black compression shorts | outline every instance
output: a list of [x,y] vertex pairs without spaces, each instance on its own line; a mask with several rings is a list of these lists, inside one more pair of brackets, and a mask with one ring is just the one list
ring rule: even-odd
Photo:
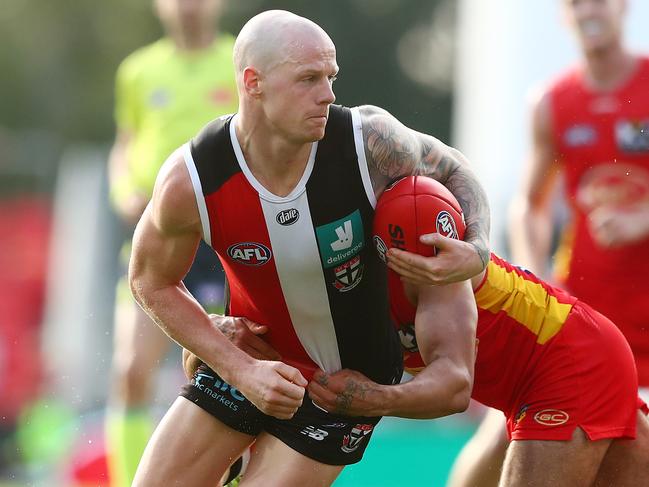
[[236,389],[228,384],[206,365],[202,364],[197,370],[191,382],[183,386],[180,395],[193,402],[229,427],[239,432],[255,436],[264,431],[276,437],[296,451],[319,462],[332,465],[348,465],[360,461],[375,427],[382,417],[353,417],[331,414],[315,406],[306,393],[302,405],[291,420],[280,420],[262,413]]

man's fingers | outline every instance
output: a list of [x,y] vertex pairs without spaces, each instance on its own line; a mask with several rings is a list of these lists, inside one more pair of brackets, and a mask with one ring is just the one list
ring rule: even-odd
[[241,318],[247,326],[250,331],[256,335],[260,335],[264,334],[268,331],[268,327],[264,325],[254,322],[246,318]]
[[306,380],[298,370],[278,361],[276,370],[280,376],[282,376],[285,380],[280,385],[280,392],[290,398],[295,399],[302,399],[306,388],[308,384]]
[[283,406],[274,406],[270,415],[279,419],[291,419],[295,414],[298,408],[297,407]]
[[410,252],[404,251],[394,248],[388,251],[388,265],[391,263],[400,268],[415,273],[427,272],[426,271],[430,265],[429,260],[432,257],[426,257]]
[[[423,270],[419,267],[414,266],[403,259],[396,258],[388,260],[388,267],[398,274],[402,277],[411,280],[423,280],[423,282],[428,282],[429,277],[425,269]],[[426,258],[419,256],[415,256],[425,260]],[[431,265],[426,262],[424,260],[424,265]]]
[[295,384],[304,388],[308,385],[308,381],[303,377],[299,370],[295,368],[280,362],[280,366],[278,371],[282,376]]
[[297,385],[294,383],[285,381],[279,386],[279,391],[286,397],[293,400],[302,400],[305,392],[305,388]]
[[315,381],[319,383],[326,383],[326,379],[328,376],[323,370],[319,369],[318,369],[314,372],[313,377],[313,381]]
[[445,237],[438,233],[432,233],[428,234],[424,234],[419,237],[420,242],[430,246],[436,246],[434,247],[444,248],[447,244],[446,240],[452,240],[446,237]]
[[414,276],[414,272],[409,267],[405,266],[399,262],[390,260],[388,263],[389,268],[400,276],[405,277],[403,276],[410,277]]
[[307,390],[310,398],[316,405],[328,411],[330,411],[335,408],[336,400],[336,395],[330,391],[324,386],[314,381],[310,382]]

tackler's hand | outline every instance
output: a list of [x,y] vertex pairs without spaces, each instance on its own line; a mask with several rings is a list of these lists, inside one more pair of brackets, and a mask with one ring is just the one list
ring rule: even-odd
[[344,369],[332,374],[328,374],[321,370],[317,370],[308,386],[308,392],[311,399],[320,407],[332,413],[354,416],[382,416],[381,395],[374,393],[382,387],[359,372],[348,369]]
[[431,257],[426,257],[410,252],[394,248],[390,249],[387,254],[389,267],[400,275],[405,281],[420,285],[439,285],[466,280],[471,278],[484,270],[485,265],[479,251],[473,244],[460,240],[443,236],[437,232],[420,236],[421,243],[435,247],[437,254]]
[[261,360],[281,360],[281,355],[260,336],[268,332],[268,327],[252,321],[244,317],[223,316],[211,314],[210,318],[212,322],[232,343],[252,357]]

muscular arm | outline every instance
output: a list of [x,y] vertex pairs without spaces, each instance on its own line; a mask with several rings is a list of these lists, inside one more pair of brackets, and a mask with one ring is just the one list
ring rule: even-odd
[[238,353],[212,324],[207,314],[188,292],[181,281],[191,266],[201,236],[200,223],[193,193],[182,157],[178,155],[166,162],[157,180],[152,201],[145,211],[136,229],[129,271],[129,280],[134,297],[142,307],[170,337],[202,358],[227,381],[236,380],[236,376],[219,362],[228,363],[228,360],[215,360],[215,355],[242,363],[248,360],[247,355]]
[[190,179],[181,154],[177,151],[163,166],[156,182],[153,197],[136,228],[129,271],[129,280],[134,297],[151,318],[175,341],[199,357],[226,381],[236,387],[252,402],[263,411],[281,418],[291,417],[295,409],[301,402],[303,389],[294,383],[307,385],[298,370],[279,362],[269,362],[256,360],[229,342],[198,303],[186,289],[182,281],[192,263],[201,235],[201,224]]
[[370,175],[377,199],[388,184],[399,178],[409,175],[423,175],[436,179],[447,187],[454,195],[462,207],[466,222],[465,241],[473,245],[482,262],[482,270],[487,265],[489,258],[489,239],[490,219],[489,206],[485,191],[472,171],[466,158],[458,151],[444,144],[434,137],[409,129],[386,111],[374,106],[364,106],[360,108],[366,156]]
[[309,386],[309,394],[319,405],[332,412],[351,415],[383,415],[413,418],[435,418],[463,411],[468,405],[472,388],[475,356],[475,338],[477,318],[477,310],[470,285],[467,281],[443,286],[428,286],[419,288],[419,299],[415,323],[418,347],[427,365],[412,381],[396,385],[379,385],[356,371],[344,370],[334,374],[317,373],[314,381]]
[[552,136],[549,100],[547,95],[537,100],[532,108],[532,146],[519,191],[512,201],[510,209],[510,243],[513,261],[542,276],[547,276],[547,271],[551,249],[552,227],[552,216],[550,198],[556,183],[560,168]]

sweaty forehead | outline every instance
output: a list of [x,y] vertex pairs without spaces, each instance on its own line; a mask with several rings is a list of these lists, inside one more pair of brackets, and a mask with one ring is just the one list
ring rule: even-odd
[[322,61],[335,62],[335,46],[327,34],[321,27],[309,20],[284,11],[269,11],[256,16],[244,26],[235,43],[234,53],[235,63],[240,73],[246,66],[251,65],[262,71],[267,71],[281,65],[300,65],[313,62]]
[[275,52],[277,55],[275,60],[276,64],[281,64],[288,63],[300,66],[315,64],[321,65],[324,64],[328,65],[335,64],[336,60],[336,52],[334,44],[328,36],[323,31],[315,29],[308,25],[298,25],[288,29],[280,36],[279,45]]
[[[305,42],[294,42],[289,44],[284,52],[284,57],[283,62],[291,63],[300,66],[312,66],[329,67],[336,64],[336,52],[333,43],[321,42],[312,42],[312,39]],[[279,58],[278,61],[282,62]]]

